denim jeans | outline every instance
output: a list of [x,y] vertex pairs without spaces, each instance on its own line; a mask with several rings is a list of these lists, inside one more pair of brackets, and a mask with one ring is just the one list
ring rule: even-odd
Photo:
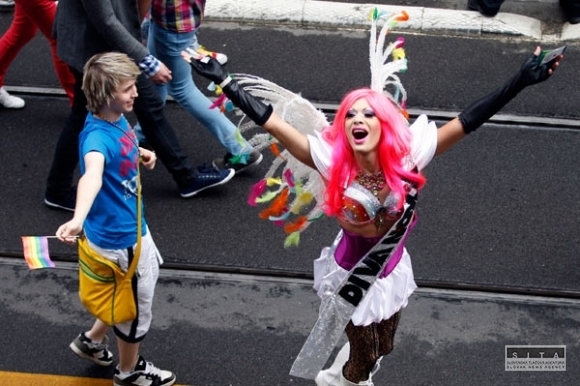
[[195,31],[184,33],[173,32],[163,28],[151,21],[148,39],[148,47],[151,53],[168,67],[172,73],[172,80],[164,85],[156,85],[160,96],[164,101],[168,94],[186,110],[189,114],[195,118],[208,130],[212,133],[227,150],[231,154],[249,153],[252,149],[250,145],[244,139],[241,144],[236,138],[237,127],[217,108],[210,109],[212,101],[201,92],[194,82],[191,72],[193,68],[181,57],[181,52],[187,49],[196,38]]
[[[193,183],[197,173],[190,165],[187,156],[180,146],[174,131],[164,114],[164,102],[160,99],[154,84],[142,74],[137,79],[136,83],[138,94],[134,104],[134,112],[142,127],[143,132],[148,143],[153,149],[158,157],[168,170],[179,187],[183,188]],[[79,134],[83,128],[87,113],[86,105],[87,101],[81,88],[82,82],[82,74],[72,68],[71,69],[76,80],[75,84],[74,97],[71,112],[58,139],[50,171],[48,176],[45,197],[56,199],[67,197],[72,186],[74,172],[79,162]]]

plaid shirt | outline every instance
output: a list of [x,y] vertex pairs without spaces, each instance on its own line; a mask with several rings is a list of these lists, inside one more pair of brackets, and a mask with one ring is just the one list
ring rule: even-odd
[[143,60],[139,63],[138,64],[139,67],[145,75],[149,78],[153,76],[160,70],[161,66],[161,64],[157,58],[150,54],[146,55]]
[[168,30],[173,32],[182,33],[194,31],[199,27],[203,20],[205,0],[153,0],[151,8],[151,18],[155,23]]

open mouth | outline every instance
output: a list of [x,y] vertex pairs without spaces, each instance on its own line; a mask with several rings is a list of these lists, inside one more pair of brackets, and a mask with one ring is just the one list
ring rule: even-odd
[[368,136],[368,134],[367,130],[360,128],[354,128],[352,131],[352,135],[355,140],[358,140],[356,141],[362,140]]

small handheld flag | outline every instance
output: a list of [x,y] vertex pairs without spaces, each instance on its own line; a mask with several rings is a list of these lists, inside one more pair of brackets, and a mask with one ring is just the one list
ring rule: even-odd
[[22,236],[22,240],[24,252],[24,257],[30,269],[34,269],[55,267],[54,263],[50,259],[48,247],[48,238],[45,236]]

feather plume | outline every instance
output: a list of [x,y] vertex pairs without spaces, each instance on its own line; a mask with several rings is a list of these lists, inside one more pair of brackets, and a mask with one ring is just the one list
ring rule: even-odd
[[270,145],[270,149],[272,153],[275,157],[279,157],[281,156],[281,152],[277,143],[273,143]]
[[248,204],[252,206],[256,206],[258,197],[260,197],[264,192],[266,190],[267,184],[265,179],[263,179],[252,186],[249,196],[247,200]]
[[288,248],[292,246],[299,246],[300,232],[295,232],[288,235],[285,240],[284,245],[285,248]]
[[314,197],[310,192],[302,192],[296,199],[292,204],[292,206],[290,210],[290,212],[297,215],[301,212],[302,208],[303,208],[311,203]]
[[[258,197],[252,195],[251,202],[261,203],[272,201],[277,203],[259,214],[261,218],[267,218],[275,222],[286,221],[291,222],[290,216],[300,216],[301,210],[308,210],[303,216],[306,222],[311,218],[317,218],[323,213],[320,207],[323,202],[323,183],[317,171],[303,164],[294,157],[285,149],[281,149],[276,139],[268,134],[260,133],[251,137],[248,142],[257,149],[270,148],[275,158],[265,175],[268,187],[272,189],[274,180],[279,186],[274,190],[264,192]],[[305,135],[313,135],[329,125],[326,115],[301,96],[265,79],[246,74],[233,74],[236,80],[247,92],[273,106],[274,112]],[[280,195],[282,191],[285,196],[283,210],[274,196]],[[240,125],[241,132],[252,127]],[[300,237],[294,236],[291,240],[298,241]]]
[[[248,200],[250,205],[271,202],[270,206],[259,214],[261,218],[271,220],[277,225],[283,226],[287,236],[284,243],[285,248],[299,244],[300,235],[312,222],[324,217],[322,206],[324,199],[324,185],[317,171],[301,163],[285,149],[280,149],[278,141],[267,133],[259,133],[250,137],[248,141],[257,151],[269,148],[275,157],[264,177],[265,185],[261,183],[253,189]],[[387,34],[397,23],[408,20],[409,16],[405,11],[395,14],[385,13],[374,7],[371,13],[371,33],[369,47],[369,58],[371,74],[371,89],[385,93],[400,109],[402,114],[408,118],[406,107],[407,94],[396,73],[404,73],[407,68],[407,61],[404,49],[404,39],[400,38],[393,42],[385,44]],[[250,74],[231,74],[245,91],[271,105],[278,116],[305,135],[313,135],[329,125],[327,117],[311,103],[301,96],[265,79]],[[254,128],[253,124],[243,116],[238,126],[241,133]],[[381,19],[386,21],[377,35],[377,24]]]
[[221,112],[223,112],[222,106],[227,98],[225,94],[221,94],[214,100],[210,107],[210,109],[215,109],[213,108],[219,107]]
[[280,216],[288,211],[287,206],[288,197],[289,193],[289,188],[284,188],[278,197],[274,199],[270,207],[264,210],[260,213],[260,217],[266,219],[270,217],[274,217],[275,218]]
[[305,226],[308,220],[306,216],[300,216],[296,221],[289,223],[284,226],[284,231],[289,234],[295,232],[302,230]]
[[268,191],[256,199],[256,203],[263,204],[272,200],[277,197],[278,192],[276,191]]
[[[371,12],[372,23],[371,27],[369,45],[369,58],[371,74],[371,88],[376,91],[384,92],[402,111],[405,111],[405,104],[407,97],[406,91],[399,78],[395,73],[404,73],[407,69],[407,60],[403,48],[405,39],[401,38],[385,46],[386,37],[397,22],[408,20],[408,14],[404,11],[397,14],[388,14],[380,12],[376,9]],[[377,24],[379,20],[386,17],[387,18],[380,31],[377,38]]]

